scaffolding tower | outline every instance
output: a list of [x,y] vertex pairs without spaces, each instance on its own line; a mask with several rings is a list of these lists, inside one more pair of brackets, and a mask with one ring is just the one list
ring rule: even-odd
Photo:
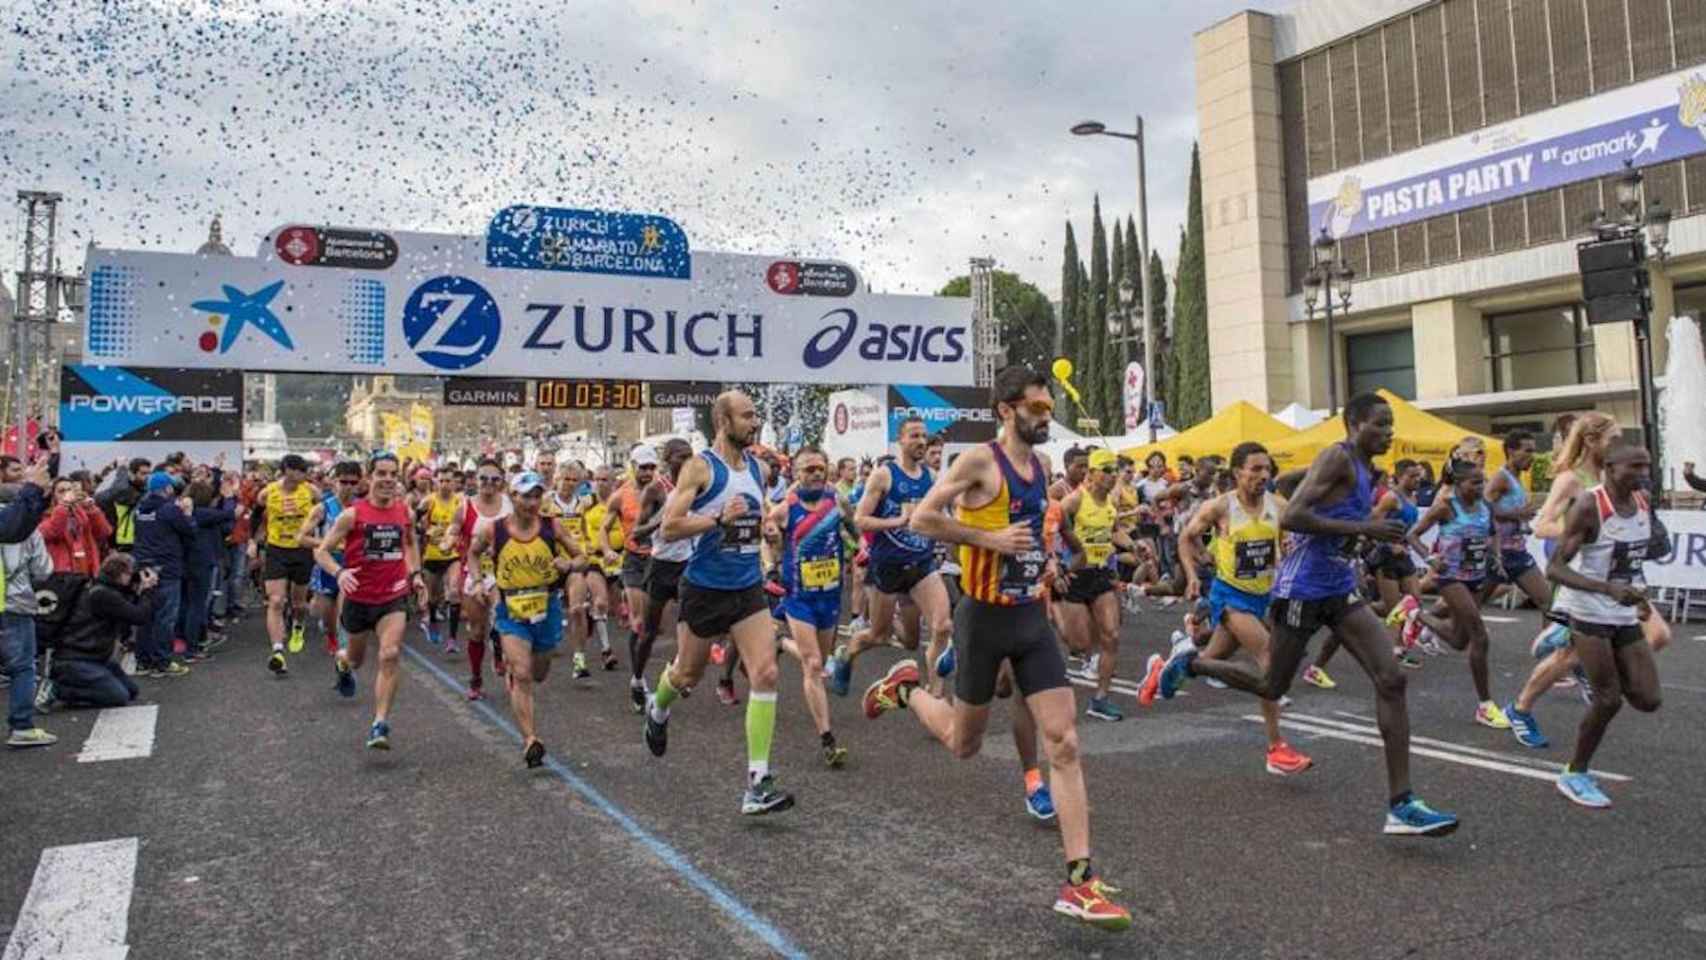
[[970,260],[970,284],[972,301],[974,344],[975,384],[984,387],[991,386],[1003,355],[1000,334],[994,315],[993,279],[995,259],[986,257],[977,257]]

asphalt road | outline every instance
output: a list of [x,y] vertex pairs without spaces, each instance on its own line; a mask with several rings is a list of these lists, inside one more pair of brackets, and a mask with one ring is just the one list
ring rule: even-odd
[[[1137,918],[1130,933],[1107,934],[1055,916],[1049,908],[1063,870],[1056,831],[1026,817],[1005,706],[999,706],[982,756],[955,762],[904,713],[866,721],[855,697],[833,700],[834,724],[853,758],[842,771],[823,768],[792,664],[786,664],[774,764],[799,806],[767,819],[737,814],[744,769],[743,715],[702,690],[675,711],[668,757],[647,754],[619,672],[576,684],[562,662],[541,696],[541,729],[555,762],[526,772],[501,694],[484,706],[461,698],[465,660],[446,658],[412,631],[390,753],[362,749],[371,703],[371,667],[354,702],[334,695],[329,661],[311,646],[283,681],[267,675],[260,624],[250,619],[232,644],[186,679],[145,681],[145,700],[158,705],[152,752],[136,758],[79,763],[99,714],[61,711],[42,720],[60,745],[0,756],[0,934],[2,960],[125,956],[90,948],[87,937],[116,937],[133,958],[992,956],[1371,958],[1706,957],[1706,847],[1697,818],[1706,777],[1700,742],[1706,687],[1706,627],[1685,625],[1660,661],[1666,704],[1656,715],[1622,711],[1595,766],[1630,779],[1604,783],[1617,807],[1594,813],[1567,804],[1549,778],[1567,752],[1582,707],[1571,691],[1554,691],[1537,711],[1556,746],[1537,752],[1471,722],[1474,700],[1461,656],[1434,657],[1409,677],[1419,794],[1464,819],[1456,836],[1436,841],[1383,838],[1384,780],[1368,686],[1348,656],[1334,662],[1335,692],[1297,686],[1288,737],[1318,765],[1296,779],[1265,774],[1254,700],[1194,683],[1178,701],[1144,711],[1124,692],[1125,723],[1082,720],[1096,862]],[[1495,696],[1507,700],[1526,673],[1534,615],[1491,610]],[[1178,607],[1129,618],[1119,675],[1132,679],[1178,621]],[[134,851],[134,872],[99,868],[86,845],[113,840]],[[902,654],[883,649],[860,661],[855,692]]]

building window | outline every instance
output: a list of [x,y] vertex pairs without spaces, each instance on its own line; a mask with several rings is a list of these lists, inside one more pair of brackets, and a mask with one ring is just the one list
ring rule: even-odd
[[1345,336],[1345,347],[1348,397],[1383,388],[1405,399],[1413,400],[1416,396],[1413,331],[1409,328],[1396,330]]
[[1493,391],[1501,392],[1589,383],[1597,379],[1591,326],[1586,323],[1585,312],[1578,304],[1518,313],[1488,316],[1486,320],[1489,378]]

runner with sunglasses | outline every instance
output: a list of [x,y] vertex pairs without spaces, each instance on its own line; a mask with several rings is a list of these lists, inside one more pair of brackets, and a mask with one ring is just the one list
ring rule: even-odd
[[1036,719],[1051,762],[1051,781],[1066,860],[1066,877],[1054,904],[1054,911],[1104,929],[1125,930],[1131,926],[1131,914],[1107,898],[1118,891],[1097,878],[1090,857],[1088,802],[1076,728],[1075,699],[1058,642],[1041,607],[1041,591],[1053,565],[1041,542],[1050,471],[1048,461],[1034,448],[1047,441],[1054,405],[1044,376],[1022,367],[1008,367],[995,377],[991,402],[1002,424],[999,440],[964,451],[914,511],[910,520],[928,537],[960,544],[963,598],[955,609],[954,632],[958,663],[954,678],[956,698],[952,703],[921,688],[917,662],[903,659],[865,692],[864,707],[868,717],[905,708],[958,759],[974,757],[981,747],[1003,662],[1011,665],[1015,685]]
[[[332,488],[311,511],[299,535],[300,542],[311,549],[318,547],[340,515],[356,501],[362,477],[361,465],[352,461],[341,461],[332,470]],[[338,616],[341,609],[341,597],[335,577],[316,565],[310,580],[310,589],[314,595],[311,604],[311,617],[320,623],[327,653],[334,656],[344,645],[338,624]],[[356,693],[353,680],[346,681],[346,674],[339,672],[336,688],[341,695],[351,698]],[[341,562],[343,555],[339,552],[333,556]]]
[[1099,447],[1087,455],[1088,474],[1082,485],[1070,491],[1061,502],[1062,520],[1058,532],[1061,559],[1065,566],[1056,579],[1056,592],[1063,602],[1055,604],[1061,623],[1079,641],[1077,648],[1092,651],[1090,658],[1095,665],[1095,692],[1087,706],[1086,715],[1108,721],[1121,721],[1125,716],[1111,698],[1111,685],[1117,663],[1121,610],[1116,585],[1118,549],[1136,549],[1128,538],[1116,530],[1116,505],[1112,496],[1118,470],[1116,455],[1110,450]]
[[[463,507],[464,499],[458,490],[458,475],[453,467],[446,465],[438,467],[433,491],[417,507],[423,533],[423,566],[431,594],[431,618],[425,625],[429,643],[442,643],[447,656],[458,651],[459,605],[450,603],[449,596],[455,589],[455,577],[458,556],[452,539],[447,537]],[[438,625],[442,621],[447,622],[447,632],[440,636]]]
[[[478,492],[465,502],[454,528],[463,573],[461,589],[463,616],[469,627],[467,654],[471,672],[466,696],[472,701],[483,698],[483,665],[489,636],[492,629],[492,613],[496,587],[495,566],[489,556],[470,557],[469,550],[478,527],[506,518],[512,511],[512,505],[503,491],[504,477],[501,465],[495,459],[487,458],[480,462],[475,473]],[[501,647],[494,647],[494,671],[502,676]]]

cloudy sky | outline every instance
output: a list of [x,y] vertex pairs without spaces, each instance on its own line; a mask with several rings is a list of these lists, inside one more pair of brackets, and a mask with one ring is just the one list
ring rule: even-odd
[[[1087,226],[1094,193],[1121,216],[1135,209],[1134,155],[1129,142],[1069,136],[1071,122],[1093,117],[1125,130],[1139,111],[1148,119],[1152,243],[1170,264],[1176,249],[1195,125],[1192,33],[1238,9],[1282,7],[1276,0],[1081,0],[1077,2],[626,2],[511,0],[0,0],[0,53],[9,91],[0,101],[0,162],[8,187],[63,191],[61,256],[78,265],[83,244],[194,249],[216,211],[236,252],[252,254],[265,231],[289,222],[481,233],[494,210],[518,202],[663,213],[683,225],[694,248],[842,257],[885,292],[930,292],[982,254],[1057,294],[1064,220]],[[19,256],[16,217],[0,225],[0,260],[10,284]]]

